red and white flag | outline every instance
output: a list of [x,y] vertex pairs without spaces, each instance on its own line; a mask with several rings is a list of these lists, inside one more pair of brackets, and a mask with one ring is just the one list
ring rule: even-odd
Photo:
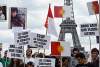
[[71,50],[70,43],[69,42],[59,41],[57,42],[51,42],[51,55],[56,56],[71,56]]
[[100,7],[99,9],[100,4],[99,6],[98,1],[91,1],[93,2],[88,2],[87,5],[89,13],[89,15],[99,14],[99,11]]
[[57,33],[55,26],[53,17],[50,5],[49,4],[48,14],[46,19],[45,26],[47,28],[47,32],[50,34],[55,35],[53,36],[58,36]]

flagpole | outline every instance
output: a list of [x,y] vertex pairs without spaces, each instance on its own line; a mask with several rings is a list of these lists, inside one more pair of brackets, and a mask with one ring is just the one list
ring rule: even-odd
[[25,67],[25,57],[24,48],[24,44],[23,46],[23,50],[24,62],[24,67]]
[[[100,67],[100,30],[97,30],[99,31],[99,67]],[[98,24],[99,26],[98,28],[100,29],[100,23],[100,22]],[[100,17],[100,8],[99,10],[99,15]],[[100,21],[100,19],[99,17],[99,21]],[[100,5],[100,0],[99,3]],[[99,7],[100,7],[100,6],[99,5]]]
[[89,35],[90,47],[90,52],[91,50],[91,37]]
[[[91,39],[89,35],[90,47],[90,56],[91,54]],[[91,55],[90,58],[91,60]]]
[[62,67],[62,56],[60,56],[61,58],[60,57],[61,61],[60,60],[61,67]]
[[[100,30],[98,30],[99,32],[99,57],[100,55]],[[100,22],[98,22],[98,29],[100,29]],[[100,67],[100,56],[99,58],[99,67]],[[100,9],[99,10],[99,17],[100,15]],[[100,21],[100,17],[99,20],[97,21]],[[100,0],[99,3],[100,5]],[[98,7],[100,8],[100,6]]]
[[[46,36],[47,36],[48,30],[48,24],[47,22],[46,32]],[[45,56],[45,48],[44,50],[44,58]],[[49,8],[51,4],[49,2]],[[48,19],[45,20],[48,21]],[[48,17],[47,16],[47,18],[48,18]]]

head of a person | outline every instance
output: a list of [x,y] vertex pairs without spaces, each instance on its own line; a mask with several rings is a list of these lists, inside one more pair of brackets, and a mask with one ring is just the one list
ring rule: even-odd
[[93,48],[91,51],[91,54],[92,60],[96,60],[97,59],[99,54],[99,50],[97,48]]
[[27,57],[31,57],[32,55],[32,49],[28,48],[26,51],[26,55]]
[[68,67],[69,59],[67,57],[63,57],[62,60],[62,65],[66,67]]
[[43,58],[44,56],[44,54],[43,53],[39,53],[36,57]]
[[76,57],[80,65],[81,64],[85,64],[86,63],[86,59],[84,54],[83,53],[79,53],[74,57]]
[[16,8],[11,8],[11,15],[12,17],[16,17],[17,13],[18,13],[18,9]]
[[74,57],[77,56],[75,55],[79,53],[79,49],[78,48],[74,48],[72,52]]
[[7,49],[4,53],[4,57],[7,57],[8,50],[7,52]]
[[15,65],[13,64],[15,64],[19,65],[20,63],[20,59],[14,58],[11,59],[11,64]]
[[33,58],[37,57],[39,53],[37,52],[35,52],[32,56]]
[[0,5],[0,14],[2,14],[3,13],[3,9]]
[[34,67],[34,63],[32,62],[28,62],[26,66],[29,67]]

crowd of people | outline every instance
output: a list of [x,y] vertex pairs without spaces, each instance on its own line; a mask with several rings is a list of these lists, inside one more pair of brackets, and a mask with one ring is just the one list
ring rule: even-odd
[[91,51],[91,59],[89,63],[88,60],[88,59],[85,54],[80,52],[79,49],[75,48],[73,50],[73,57],[72,55],[73,59],[70,61],[72,61],[71,64],[72,62],[71,67],[99,67],[99,50],[97,48],[93,48]]
[[55,56],[49,56],[51,55],[47,56],[43,53],[39,53],[37,52],[33,54],[33,52],[31,48],[28,48],[26,51],[26,55],[24,60],[19,59],[15,58],[8,58],[7,53],[9,52],[7,51],[4,52],[4,57],[2,58],[0,58],[0,67],[34,67],[36,62],[35,62],[34,58],[54,58],[55,60],[55,67],[99,67],[99,52],[97,48],[93,48],[91,51],[91,62],[88,62],[88,61],[85,54],[80,52],[78,48],[74,48],[72,51],[72,53],[71,57],[67,57]]

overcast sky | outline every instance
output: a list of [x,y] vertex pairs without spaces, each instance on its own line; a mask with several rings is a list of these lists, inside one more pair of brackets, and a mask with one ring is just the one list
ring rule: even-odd
[[[63,0],[0,0],[0,4],[3,4],[7,5],[8,9],[7,8],[8,18],[9,16],[9,8],[12,7],[22,7],[27,8],[27,29],[29,29],[36,33],[36,32],[42,34],[40,33],[45,34],[46,30],[44,26],[44,25],[46,18],[48,10],[49,3],[51,3],[52,12],[53,10],[54,5],[61,6],[59,5],[63,6],[64,2]],[[90,50],[89,47],[90,44],[89,37],[81,37],[80,34],[80,30],[79,25],[85,23],[96,23],[96,19],[95,16],[91,15],[91,16],[89,15],[87,5],[86,6],[87,2],[90,2],[94,0],[73,0],[74,8],[75,21],[78,26],[77,25],[77,30],[81,44],[84,48],[85,46],[86,51],[89,51]],[[2,48],[7,47],[5,46],[13,42],[14,40],[12,30],[8,29],[9,19],[5,22],[0,22],[0,42],[4,43],[4,47]],[[60,19],[62,18],[54,18],[55,22],[56,29],[58,34],[59,34],[60,29],[59,25],[60,25],[62,20]],[[97,43],[96,42],[95,36],[91,36],[92,49],[94,47],[95,47],[99,48]],[[74,44],[72,42],[72,38],[70,38],[71,34],[67,34],[66,39],[68,41],[72,44],[70,45]],[[57,41],[58,39],[59,38],[52,35],[48,34],[50,37],[51,35],[51,40],[53,41]]]

